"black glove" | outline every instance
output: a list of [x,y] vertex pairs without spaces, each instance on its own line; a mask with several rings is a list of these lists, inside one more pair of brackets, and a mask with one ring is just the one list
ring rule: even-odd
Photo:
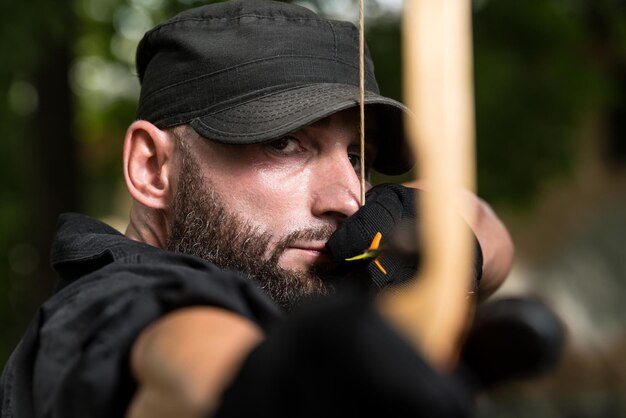
[[490,389],[502,383],[536,377],[547,373],[556,367],[562,356],[567,335],[564,323],[555,311],[539,298],[530,296],[513,296],[489,301],[477,306],[475,317],[461,350],[458,373],[476,393]]
[[[397,184],[380,184],[369,190],[366,195],[365,205],[349,218],[341,224],[326,244],[327,249],[338,265],[336,276],[366,275],[374,286],[380,288],[401,283],[414,277],[418,269],[421,244],[416,238],[416,222],[419,218],[416,214],[416,190]],[[482,252],[476,239],[476,250],[474,281],[469,290],[476,291],[482,274]],[[372,257],[354,261],[345,260],[368,251],[377,232],[383,235],[377,251],[373,251]]]

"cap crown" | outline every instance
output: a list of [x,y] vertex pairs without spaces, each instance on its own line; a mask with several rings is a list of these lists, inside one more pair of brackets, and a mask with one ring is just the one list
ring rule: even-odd
[[[358,30],[350,23],[324,19],[306,8],[285,3],[260,0],[233,0],[188,10],[161,24],[145,34],[137,49],[137,69],[142,87],[137,118],[147,119],[161,128],[187,122],[198,116],[281,91],[318,83],[335,83],[359,86]],[[365,54],[365,90],[378,93],[371,59]]]

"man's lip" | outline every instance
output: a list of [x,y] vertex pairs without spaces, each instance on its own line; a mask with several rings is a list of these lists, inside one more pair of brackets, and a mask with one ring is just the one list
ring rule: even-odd
[[289,248],[303,250],[314,251],[322,253],[327,253],[325,242],[310,242],[306,243],[297,243],[290,245],[289,244]]
[[319,268],[321,267],[326,268],[335,264],[335,262],[325,246],[325,241],[323,242],[300,242],[289,245],[286,249],[289,253],[289,250],[294,250],[301,253],[302,261],[308,260],[309,266]]
[[309,257],[312,257],[313,264],[327,264],[332,262],[332,258],[330,254],[327,250],[325,246],[325,242],[310,242],[306,243],[298,243],[290,245],[286,250],[293,250],[300,251],[304,254],[309,254]]

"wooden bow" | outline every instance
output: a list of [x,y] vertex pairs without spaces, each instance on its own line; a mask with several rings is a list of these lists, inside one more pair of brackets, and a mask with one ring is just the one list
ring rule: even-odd
[[471,0],[405,0],[403,24],[404,96],[406,104],[414,113],[414,118],[406,118],[406,129],[418,167],[418,176],[429,183],[429,191],[420,198],[421,227],[424,246],[420,276],[400,292],[384,294],[380,299],[380,307],[383,311],[424,357],[441,370],[453,367],[471,308],[468,299],[468,286],[472,270],[473,250],[470,232],[463,225],[458,213],[458,189],[474,190],[474,125],[471,40]]

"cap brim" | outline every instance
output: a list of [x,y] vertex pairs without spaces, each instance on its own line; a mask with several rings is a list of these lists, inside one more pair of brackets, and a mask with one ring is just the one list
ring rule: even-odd
[[[309,85],[283,90],[252,99],[236,105],[215,110],[194,119],[189,122],[195,131],[202,136],[219,142],[231,144],[249,144],[260,143],[279,138],[342,110],[358,106],[360,98],[359,88],[352,85],[326,83]],[[395,175],[404,173],[411,169],[413,165],[405,139],[403,115],[408,115],[408,111],[404,105],[392,99],[370,92],[365,92],[365,103],[368,108],[375,108],[376,118],[379,124],[378,153],[373,165],[374,169],[384,174]]]

